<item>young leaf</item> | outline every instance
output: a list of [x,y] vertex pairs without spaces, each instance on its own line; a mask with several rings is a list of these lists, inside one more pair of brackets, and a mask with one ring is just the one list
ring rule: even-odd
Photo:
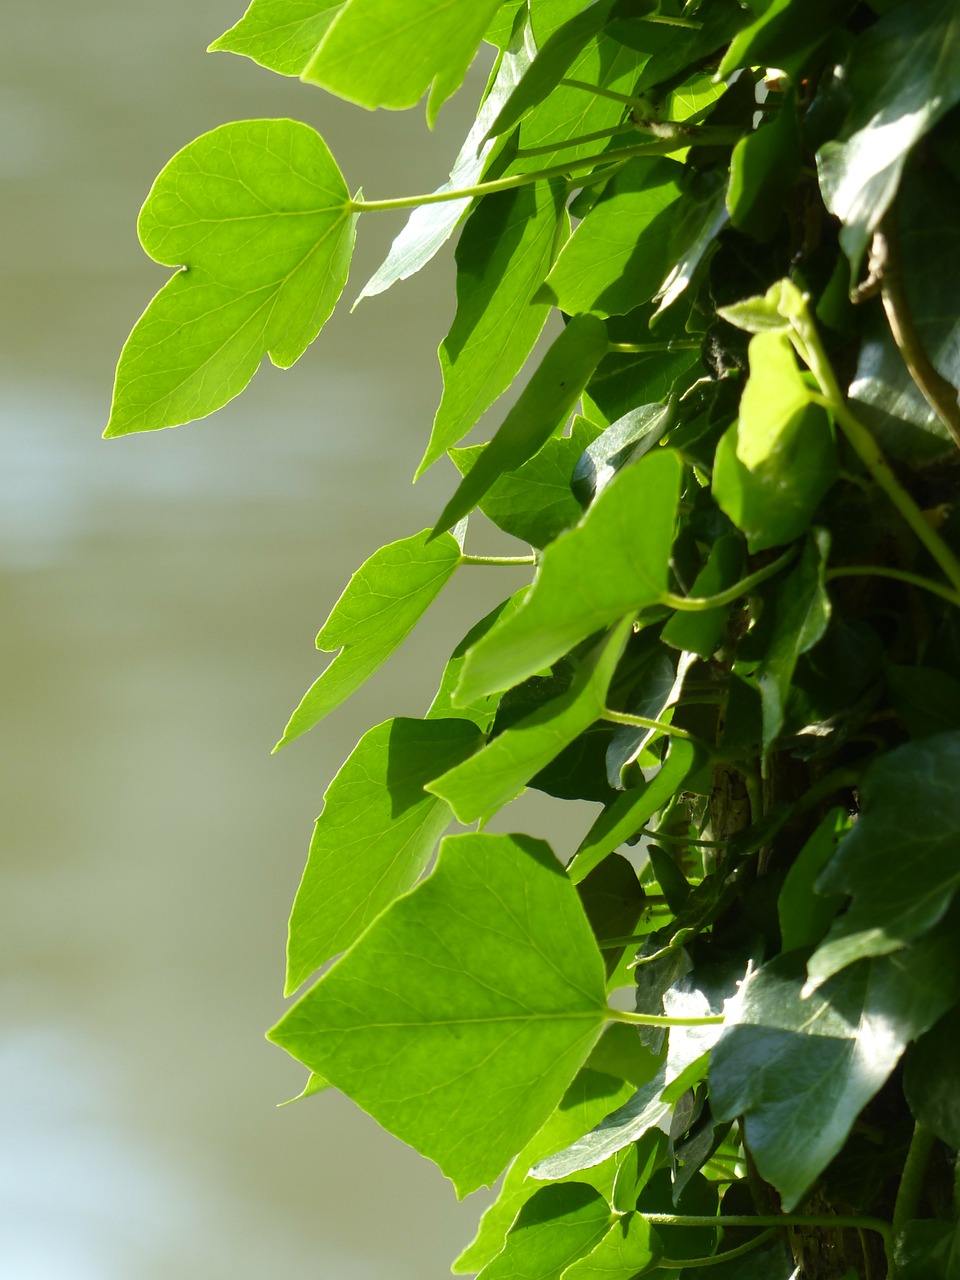
[[960,883],[960,794],[955,783],[960,762],[960,732],[950,732],[901,745],[880,757],[867,769],[859,786],[861,814],[816,885],[819,893],[852,895],[851,907],[839,918],[809,962],[810,983],[818,984],[862,956],[880,956],[899,949],[934,926],[944,916]]
[[241,19],[208,47],[208,52],[225,51],[249,57],[260,65],[283,75],[299,76],[314,54],[322,38],[343,5],[343,0],[252,0]]
[[159,263],[180,268],[153,300],[130,334],[120,357],[107,437],[177,425],[213,412],[244,390],[265,354],[280,368],[292,366],[318,334],[345,286],[357,222],[342,175],[322,138],[306,125],[283,119],[247,121],[224,125],[196,139],[172,158],[157,178],[141,212],[138,229],[143,248]]
[[628,312],[652,298],[670,267],[669,251],[677,219],[672,207],[679,198],[682,166],[669,159],[636,158],[627,162],[612,179],[598,202],[583,219],[559,254],[539,296],[569,314],[591,312],[604,317]]
[[326,1091],[331,1087],[329,1081],[317,1073],[311,1072],[303,1089],[299,1094],[277,1105],[280,1106],[287,1106],[293,1103]]
[[551,308],[531,301],[550,268],[566,217],[564,212],[565,184],[557,180],[488,196],[480,201],[466,222],[457,247],[457,312],[452,328],[438,350],[444,387],[427,448],[417,471],[417,478],[467,433],[516,377],[534,346]]
[[277,747],[283,746],[313,727],[364,683],[403,641],[455,571],[460,559],[460,546],[451,534],[433,540],[427,530],[380,548],[355,572],[317,636],[316,646],[323,651],[341,650],[305,695],[289,720]]
[[825,143],[817,157],[821,190],[826,207],[842,220],[841,242],[855,271],[869,238],[897,194],[903,168],[911,149],[960,98],[960,80],[955,71],[960,59],[960,14],[954,0],[918,0],[897,6],[859,36],[844,78],[854,103],[838,140]]
[[593,1187],[577,1182],[542,1188],[522,1207],[506,1239],[503,1251],[479,1273],[477,1280],[559,1280],[570,1264],[591,1251],[610,1227],[611,1215],[607,1202]]
[[448,530],[471,511],[504,473],[517,469],[532,458],[569,416],[595,368],[607,351],[608,343],[605,326],[593,315],[580,315],[573,318],[547,351],[535,372],[492,439],[486,446],[445,507],[435,527],[435,534]]
[[347,949],[382,910],[414,885],[427,866],[436,843],[452,819],[447,806],[422,790],[426,784],[453,761],[467,757],[480,743],[480,733],[472,722],[448,719],[427,720],[393,719],[367,731],[328,787],[290,919],[285,994],[291,994],[328,959]]
[[563,1280],[630,1280],[639,1273],[653,1267],[662,1253],[659,1241],[653,1229],[640,1213],[632,1212],[624,1215],[616,1220],[603,1238],[589,1254],[576,1261],[563,1272]]
[[468,701],[484,692],[509,688],[547,667],[593,633],[634,611],[657,601],[666,589],[682,467],[678,455],[661,449],[620,472],[587,511],[580,524],[555,540],[543,552],[538,575],[524,604],[515,615],[492,629],[467,655],[458,697]]
[[750,5],[759,15],[737,34],[721,61],[717,76],[725,79],[738,69],[759,66],[783,66],[785,59],[800,65],[808,53],[825,38],[835,24],[852,5],[851,0],[806,0],[800,5],[794,0],[772,0],[768,3]]
[[831,978],[812,998],[803,999],[804,963],[796,953],[776,959],[750,976],[727,1011],[724,1032],[711,1054],[710,1083],[712,1110],[719,1120],[745,1116],[745,1138],[760,1174],[780,1192],[786,1212],[794,1209],[817,1177],[842,1147],[859,1112],[886,1081],[908,1043],[930,1027],[960,996],[960,960],[954,939],[943,931],[899,955],[864,961]]
[[[523,1204],[540,1188],[527,1179],[528,1168],[538,1160],[581,1136],[613,1108],[622,1104],[632,1093],[632,1087],[624,1081],[584,1067],[568,1089],[556,1111],[517,1156],[506,1173],[497,1199],[484,1213],[476,1236],[453,1264],[452,1271],[456,1274],[473,1272],[482,1268],[501,1251],[508,1231]],[[577,1177],[578,1181],[587,1183],[608,1199],[616,1176],[616,1167],[612,1161]]]
[[301,78],[362,107],[401,109],[413,107],[429,89],[427,119],[432,127],[441,106],[459,87],[501,0],[346,0]]
[[446,801],[463,824],[486,818],[518,795],[527,783],[565,747],[602,716],[606,703],[606,694],[631,628],[633,618],[627,617],[606,636],[583,661],[568,691],[527,716],[516,725],[500,734],[474,755],[430,783],[429,790]]
[[385,911],[349,951],[285,1016],[269,1037],[343,1091],[394,1134],[437,1163],[463,1196],[496,1178],[519,1147],[529,1140],[553,1111],[600,1034],[606,1014],[603,964],[575,891],[547,844],[526,837],[471,834],[444,839],[434,873]]
[[717,504],[746,535],[751,553],[791,541],[806,530],[817,506],[837,477],[836,451],[825,411],[811,401],[811,393],[799,372],[789,339],[777,331],[764,331],[753,337],[749,346],[750,375],[741,400],[739,421],[722,436],[716,452],[712,489]]

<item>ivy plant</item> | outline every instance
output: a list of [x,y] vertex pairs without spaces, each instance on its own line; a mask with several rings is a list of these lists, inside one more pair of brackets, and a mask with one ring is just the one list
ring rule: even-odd
[[[957,1280],[960,1275],[960,942],[960,520],[955,503],[960,441],[960,10],[952,0],[257,0],[213,46],[371,109],[425,106],[431,123],[486,42],[496,55],[472,130],[435,192],[372,199],[357,194],[314,129],[286,118],[227,123],[184,147],[157,177],[138,222],[144,250],[175,272],[136,324],[120,358],[108,437],[172,426],[212,413],[242,391],[265,356],[286,368],[314,341],[345,288],[359,220],[409,211],[386,259],[358,296],[375,296],[422,268],[456,233],[457,311],[439,354],[444,390],[418,472],[449,456],[454,483],[432,529],[399,533],[354,572],[316,638],[331,658],[288,721],[280,746],[314,727],[391,657],[452,576],[528,565],[529,584],[476,622],[451,656],[422,719],[391,718],[367,731],[328,788],[290,920],[286,994],[297,997],[269,1035],[311,1072],[305,1094],[336,1087],[442,1169],[461,1196],[505,1178],[454,1269],[494,1280],[626,1280],[641,1275],[788,1280]],[[594,805],[592,825],[552,849],[533,831],[493,835],[484,825],[526,788]],[[475,511],[529,547],[501,559],[469,551]],[[485,444],[462,444],[480,420],[497,422]]]

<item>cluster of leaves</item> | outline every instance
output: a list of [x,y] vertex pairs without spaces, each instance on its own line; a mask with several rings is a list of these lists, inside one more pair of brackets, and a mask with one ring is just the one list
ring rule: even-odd
[[[453,654],[423,720],[391,718],[365,734],[328,789],[289,926],[287,994],[314,979],[270,1035],[312,1071],[306,1093],[334,1085],[443,1170],[462,1195],[507,1176],[455,1269],[493,1280],[622,1280],[651,1271],[784,1280],[792,1276],[958,1280],[960,973],[953,895],[960,884],[960,534],[954,512],[959,364],[960,12],[950,0],[258,0],[215,45],[369,107],[441,109],[486,39],[498,53],[475,123],[444,185],[429,195],[368,202],[353,196],[321,137],[290,119],[230,123],[190,143],[161,172],[139,218],[143,246],[158,262],[179,268],[139,320],[120,358],[109,436],[174,425],[216,410],[244,388],[265,354],[285,368],[314,340],[343,290],[361,213],[413,210],[362,298],[417,272],[458,228],[456,318],[439,351],[444,389],[420,471],[449,453],[462,477],[434,527],[385,546],[356,571],[320,632],[317,647],[337,653],[289,719],[284,744],[319,723],[391,655],[453,574],[495,562],[463,549],[474,510],[530,546],[531,585],[479,620]],[[556,851],[529,835],[491,835],[483,825],[526,787],[600,806],[585,836]],[[536,348],[543,354],[487,444],[456,447],[520,374]],[[633,986],[636,1012],[610,1007],[611,992]]]

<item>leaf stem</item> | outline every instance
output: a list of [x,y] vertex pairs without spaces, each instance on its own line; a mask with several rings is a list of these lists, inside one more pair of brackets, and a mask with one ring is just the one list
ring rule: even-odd
[[699,350],[702,345],[699,341],[674,340],[660,343],[609,343],[608,352],[618,354],[643,354],[661,352],[670,352],[682,350]]
[[640,827],[640,833],[651,838],[664,842],[680,843],[686,845],[709,848],[721,848],[726,846],[726,841],[707,840],[671,834],[666,832],[653,830],[646,827]]
[[904,1165],[893,1211],[893,1231],[896,1236],[902,1231],[907,1222],[916,1217],[924,1183],[925,1174],[936,1139],[932,1130],[918,1122],[915,1126]]
[[886,1243],[892,1240],[892,1225],[881,1219],[869,1217],[853,1217],[818,1215],[720,1215],[716,1216],[680,1215],[661,1213],[642,1213],[643,1218],[653,1226],[706,1227],[761,1227],[765,1228],[816,1227],[831,1227],[836,1229],[869,1230],[881,1235]]
[[798,555],[798,547],[791,547],[775,560],[721,592],[714,595],[704,597],[678,596],[666,591],[660,598],[660,602],[675,610],[694,612],[703,612],[730,604],[759,584],[773,576],[793,560]]
[[[724,1019],[723,1015],[712,1015],[700,1017],[673,1017],[665,1015],[644,1014],[608,1008],[607,1015],[609,1020],[636,1025],[658,1027],[718,1025],[723,1023]],[[653,1216],[648,1218],[653,1222]]]
[[712,1255],[696,1258],[674,1260],[663,1257],[658,1262],[658,1268],[669,1270],[685,1269],[723,1264],[731,1259],[737,1258],[749,1253],[758,1248],[777,1235],[777,1228],[769,1228],[761,1232],[751,1240],[740,1246]]
[[907,571],[882,566],[865,565],[861,566],[840,566],[826,570],[825,580],[844,577],[867,576],[882,577],[904,582],[937,595],[960,608],[960,593],[924,577]]
[[600,718],[613,723],[652,730],[666,735],[684,739],[693,742],[699,742],[696,736],[685,730],[662,721],[646,717],[638,716],[606,709]]
[[511,566],[533,566],[538,562],[535,555],[523,556],[482,556],[461,554],[458,565],[488,565]]

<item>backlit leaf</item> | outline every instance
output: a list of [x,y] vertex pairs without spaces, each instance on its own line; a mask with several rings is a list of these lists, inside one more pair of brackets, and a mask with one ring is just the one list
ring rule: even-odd
[[659,1242],[653,1229],[640,1213],[632,1212],[624,1215],[616,1220],[603,1238],[589,1254],[575,1262],[563,1272],[564,1280],[630,1280],[639,1273],[655,1265],[661,1253]]
[[379,913],[418,881],[451,817],[448,807],[422,788],[458,758],[467,757],[480,743],[480,733],[470,721],[392,719],[366,732],[325,792],[323,812],[317,821],[307,862],[290,917],[285,994],[290,994],[325,961],[348,948]]
[[390,1131],[439,1164],[462,1196],[492,1181],[553,1112],[599,1035],[606,1015],[603,964],[576,893],[547,844],[526,837],[471,834],[444,839],[434,873],[386,911],[335,966],[288,1012],[269,1037],[346,1093]]
[[317,637],[317,648],[327,651],[341,650],[304,696],[288,722],[278,746],[282,746],[309,730],[359,688],[402,642],[456,569],[460,558],[460,546],[451,534],[430,541],[429,530],[381,547],[355,572]]
[[498,621],[512,615],[519,607],[527,593],[525,587],[497,606],[475,624],[455,648],[445,667],[438,690],[426,714],[427,719],[441,718],[470,719],[486,734],[495,720],[501,692],[483,695],[471,702],[455,706],[453,701],[467,651]]
[[607,1231],[611,1221],[609,1206],[602,1196],[589,1185],[574,1182],[540,1189],[522,1208],[506,1239],[503,1251],[479,1272],[478,1280],[558,1280],[572,1262],[590,1252]]
[[748,134],[736,144],[731,158],[730,177],[726,200],[732,226],[764,240],[772,236],[782,215],[785,201],[800,173],[801,161],[800,141],[794,95],[787,94],[777,114],[771,122]]
[[244,390],[265,354],[282,369],[293,364],[319,333],[344,288],[353,246],[356,219],[342,175],[322,138],[306,125],[283,119],[247,121],[223,125],[186,146],[161,171],[140,214],[138,229],[143,248],[159,263],[180,268],[139,319],[121,353],[107,437],[172,426],[212,413]]
[[225,51],[247,56],[262,66],[284,75],[299,76],[314,54],[323,36],[343,5],[343,0],[252,0],[244,16],[232,27],[209,46],[208,52]]

